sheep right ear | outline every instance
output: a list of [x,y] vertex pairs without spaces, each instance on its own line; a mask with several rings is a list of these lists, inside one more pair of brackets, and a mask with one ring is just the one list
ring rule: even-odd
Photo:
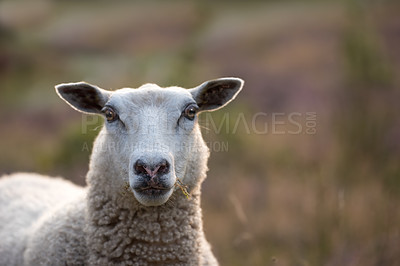
[[199,86],[195,88],[189,90],[200,109],[199,110],[200,112],[205,111],[213,111],[222,108],[235,98],[242,88],[244,83],[243,79],[235,78],[218,78],[220,79],[211,80],[203,83]]
[[102,109],[108,100],[112,92],[105,90],[93,85],[83,82],[79,82],[77,83],[65,83],[55,86],[57,94],[72,107],[77,110],[81,112],[92,114],[96,114],[101,113]]

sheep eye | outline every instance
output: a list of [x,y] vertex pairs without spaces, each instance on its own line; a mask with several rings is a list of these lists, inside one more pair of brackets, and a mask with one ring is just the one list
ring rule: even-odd
[[183,113],[185,117],[186,118],[190,120],[194,120],[195,117],[197,113],[198,107],[194,105],[190,105],[186,107]]
[[105,116],[107,121],[110,122],[111,122],[115,121],[118,117],[117,113],[110,107],[105,107],[102,109],[102,113],[103,112]]

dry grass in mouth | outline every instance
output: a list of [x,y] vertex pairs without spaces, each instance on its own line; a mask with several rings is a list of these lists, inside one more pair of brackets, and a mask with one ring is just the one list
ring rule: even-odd
[[[188,191],[188,186],[183,184],[183,183],[179,178],[175,178],[177,179],[175,185],[175,187],[179,187],[184,195],[188,198],[186,199],[190,199],[191,197],[190,193]],[[128,193],[131,192],[129,183],[127,182],[125,182],[125,185],[123,187],[123,191],[121,193],[122,196],[124,196]]]
[[122,191],[119,193],[123,196],[126,196],[127,193],[131,192],[130,187],[130,186],[129,182],[125,181],[125,183],[123,187],[123,191]]
[[184,185],[182,181],[177,177],[176,176],[176,181],[175,186],[180,188],[182,192],[187,198],[187,199],[191,199],[189,198],[191,197],[189,192],[188,191],[188,186]]

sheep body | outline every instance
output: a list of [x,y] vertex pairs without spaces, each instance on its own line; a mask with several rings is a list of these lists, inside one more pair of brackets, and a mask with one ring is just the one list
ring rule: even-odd
[[[0,265],[62,265],[66,263],[70,265],[101,265],[122,264],[123,260],[125,265],[145,265],[162,262],[163,265],[216,265],[217,263],[211,252],[211,249],[203,234],[201,216],[199,205],[200,192],[192,193],[192,200],[182,199],[178,194],[174,200],[174,206],[162,206],[149,208],[129,208],[130,203],[124,199],[129,196],[122,193],[114,199],[103,196],[98,190],[93,190],[89,200],[91,212],[87,214],[86,190],[67,181],[34,174],[22,173],[1,178],[0,187],[0,204],[2,213],[11,215],[1,217],[0,223],[3,227],[0,231],[2,241],[0,245]],[[87,250],[91,250],[91,258]]]
[[83,196],[85,190],[67,181],[57,178],[49,178],[35,174],[21,173],[17,173],[12,175],[2,177],[0,181],[0,247],[0,265],[23,265],[24,260],[23,257],[24,252],[28,246],[28,240],[33,234],[36,228],[44,217],[44,213],[49,218],[59,206],[68,205],[74,198]]

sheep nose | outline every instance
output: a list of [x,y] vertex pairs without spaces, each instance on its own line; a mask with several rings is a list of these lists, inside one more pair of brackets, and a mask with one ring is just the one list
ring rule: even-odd
[[162,175],[167,174],[169,171],[170,165],[167,160],[163,159],[159,163],[153,164],[149,164],[139,159],[135,162],[134,167],[135,173],[138,175],[146,176],[152,178],[156,176],[157,174],[161,176]]

